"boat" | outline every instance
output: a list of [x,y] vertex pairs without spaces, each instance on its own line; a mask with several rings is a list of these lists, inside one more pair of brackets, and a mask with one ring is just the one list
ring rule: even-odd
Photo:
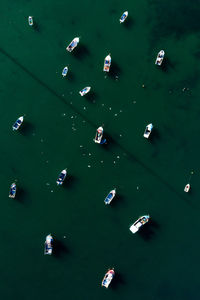
[[33,26],[34,22],[33,24],[33,17],[31,16],[28,17],[28,22],[29,26]]
[[80,91],[79,94],[82,96],[86,95],[91,89],[91,87],[86,87]]
[[187,184],[186,185],[184,189],[185,192],[189,192],[190,188],[190,184],[189,183]]
[[53,238],[51,234],[47,235],[46,237],[44,251],[44,255],[51,255],[53,250]]
[[111,190],[104,201],[104,202],[106,205],[111,203],[111,202],[115,196],[116,194],[116,189],[112,190]]
[[115,274],[114,268],[110,269],[109,269],[105,275],[102,281],[102,284],[100,284],[104,287],[108,288]]
[[111,64],[111,55],[110,54],[105,57],[103,71],[108,72],[109,72]]
[[151,123],[152,124],[148,124],[145,129],[144,134],[143,136],[148,139],[150,135],[153,128],[153,124]]
[[139,229],[141,227],[149,221],[150,216],[149,215],[145,215],[141,217],[134,223],[132,223],[134,224],[129,227],[131,228],[129,228],[132,233],[136,233]]
[[126,19],[128,16],[128,11],[125,11],[122,15],[119,20],[121,24],[122,23],[126,20]]
[[159,52],[156,59],[155,64],[161,66],[162,63],[164,58],[165,54],[164,50],[163,50],[159,51]]
[[67,174],[67,170],[65,169],[60,172],[62,173],[60,173],[58,178],[56,182],[58,186],[59,185],[62,185],[65,179]]
[[103,136],[103,127],[99,127],[96,132],[95,140],[94,138],[95,143],[99,143],[100,144],[102,140]]
[[19,128],[22,124],[24,119],[22,115],[21,117],[19,117],[13,125],[12,128],[14,130],[18,130]]
[[16,194],[16,184],[14,183],[12,183],[11,187],[10,185],[9,196],[11,198],[15,198]]
[[77,46],[79,42],[79,37],[75,37],[72,41],[68,46],[66,49],[67,51],[72,52],[73,51],[76,46],[77,48]]
[[64,68],[62,72],[62,76],[65,77],[67,75],[68,71],[68,67],[67,66],[65,67]]

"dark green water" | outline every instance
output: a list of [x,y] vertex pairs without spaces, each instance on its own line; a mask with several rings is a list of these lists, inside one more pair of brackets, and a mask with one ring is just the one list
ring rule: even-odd
[[[1,193],[0,227],[1,239],[0,253],[1,257],[0,288],[1,299],[62,299],[79,300],[121,299],[180,300],[199,299],[199,213],[200,207],[199,194],[200,167],[199,162],[200,76],[200,1],[160,1],[156,0],[116,1],[56,1],[48,0],[39,1],[12,0],[0,2],[0,54],[1,144],[0,151],[1,169],[0,173]],[[149,213],[152,220],[144,230],[133,236],[128,228],[141,214]],[[56,254],[51,257],[43,256],[44,237],[51,232],[57,241]],[[101,147],[93,142],[96,129],[101,124],[110,138],[107,147]],[[117,274],[112,286],[107,290],[100,287],[101,281],[108,267],[115,267]],[[57,187],[55,182],[60,171],[68,167],[69,177],[64,187]],[[105,77],[102,71],[104,58],[110,52],[112,56],[112,67],[110,76]],[[156,67],[154,63],[157,52],[163,48],[166,53],[166,60],[162,69]],[[151,141],[146,141],[143,137],[144,127],[151,122],[156,126]],[[12,132],[11,126],[18,116],[26,114],[21,132]],[[67,53],[65,48],[76,35],[81,37],[79,47],[72,53]],[[18,185],[18,195],[16,201],[8,198],[9,186],[15,179]],[[118,195],[107,208],[103,201],[108,192],[115,187]],[[90,99],[79,96],[78,91],[87,85],[92,86],[93,93]],[[191,192],[187,195],[183,190],[192,169],[194,173],[191,179]],[[125,24],[119,25],[119,18],[124,10],[129,10],[129,18]],[[26,22],[29,15],[33,15],[37,26],[31,29]],[[62,79],[61,72],[65,65],[70,66],[67,79]]]

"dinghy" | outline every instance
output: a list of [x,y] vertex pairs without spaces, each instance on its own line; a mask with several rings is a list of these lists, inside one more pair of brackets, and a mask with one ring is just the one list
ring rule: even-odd
[[187,184],[186,185],[184,189],[185,192],[189,192],[190,188],[190,184],[189,183]]
[[28,22],[29,26],[33,26],[34,22],[33,24],[33,17],[31,16],[28,17]]
[[82,96],[86,95],[91,89],[91,87],[86,87],[80,91],[79,94]]
[[94,141],[95,143],[102,144],[106,143],[106,139],[103,139],[102,141],[103,135],[103,127],[99,127],[96,132],[96,135]]
[[104,202],[106,205],[111,203],[111,202],[115,196],[116,194],[116,189],[112,190],[111,190],[104,201]]
[[111,55],[110,54],[105,57],[103,71],[108,72],[109,72],[111,64]]
[[129,227],[131,228],[129,228],[132,233],[136,233],[140,228],[141,227],[149,221],[150,216],[149,215],[145,215],[141,217],[134,223],[132,223],[134,224]]
[[71,43],[70,43],[66,49],[67,51],[72,52],[73,51],[76,46],[77,48],[77,46],[79,42],[79,37],[77,37],[73,39]]
[[150,135],[153,128],[152,122],[151,124],[148,124],[145,129],[144,134],[143,136],[148,139]]
[[13,125],[12,128],[14,130],[18,130],[19,128],[22,124],[24,119],[22,115],[21,117],[19,117]]
[[119,20],[121,24],[122,23],[126,20],[126,19],[128,16],[128,11],[125,11],[122,15]]
[[162,63],[164,58],[165,54],[164,50],[163,50],[159,51],[159,52],[156,59],[155,64],[161,66]]
[[15,198],[16,194],[16,185],[17,184],[13,183],[12,184],[9,191],[9,197],[11,198]]
[[68,67],[67,66],[63,69],[62,74],[62,76],[65,77],[67,75],[68,71]]
[[100,284],[104,287],[108,288],[115,274],[114,268],[110,269],[109,269],[105,275],[102,281],[102,284]]
[[62,185],[67,175],[67,170],[65,169],[60,172],[62,173],[60,173],[58,178],[56,182],[58,186],[59,185]]
[[53,250],[53,238],[51,234],[47,235],[46,237],[44,249],[44,255],[51,255]]

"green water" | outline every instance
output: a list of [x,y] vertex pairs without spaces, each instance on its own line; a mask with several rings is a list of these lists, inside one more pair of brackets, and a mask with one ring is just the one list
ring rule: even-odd
[[[0,227],[1,239],[0,253],[1,257],[0,287],[1,299],[60,299],[81,300],[119,299],[180,300],[199,299],[199,216],[200,204],[198,191],[200,176],[199,170],[200,64],[200,27],[199,23],[200,1],[161,1],[155,0],[117,1],[52,1],[2,0],[0,6],[0,54],[1,144],[0,151],[1,169],[0,173],[1,193]],[[133,236],[128,228],[140,215],[150,213],[151,221],[144,230]],[[56,238],[55,256],[50,257],[43,256],[44,237],[50,233]],[[117,277],[108,290],[100,287],[101,281],[108,267],[115,267]],[[93,140],[97,127],[103,125],[109,141],[106,147],[95,144]],[[57,187],[55,182],[60,171],[68,167],[69,176],[64,187]],[[111,75],[107,76],[102,72],[104,58],[109,52],[112,57]],[[162,69],[153,64],[160,49],[165,49],[166,59]],[[151,122],[155,125],[155,129],[150,142],[143,138],[144,127]],[[74,36],[80,36],[80,42],[75,52],[67,53],[65,49]],[[18,193],[16,201],[8,198],[9,185],[17,179]],[[20,115],[25,115],[25,122],[19,132],[12,132],[12,124]],[[118,195],[107,208],[103,201],[108,192],[115,187]],[[78,91],[86,86],[92,86],[91,98],[80,97]],[[119,25],[119,18],[124,10],[130,11],[127,23]],[[191,192],[187,195],[183,190],[193,169],[194,173],[191,179]],[[60,75],[65,65],[70,66],[66,80]],[[29,15],[34,16],[35,28],[29,27],[27,21]]]

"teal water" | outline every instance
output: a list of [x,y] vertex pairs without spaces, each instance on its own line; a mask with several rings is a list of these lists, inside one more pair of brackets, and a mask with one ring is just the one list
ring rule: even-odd
[[[1,35],[0,52],[1,146],[0,150],[1,168],[0,174],[1,190],[0,230],[1,234],[1,279],[0,290],[2,299],[70,299],[95,300],[106,299],[193,300],[199,299],[199,272],[198,267],[200,243],[199,238],[199,169],[200,63],[200,27],[199,23],[200,1],[160,1],[156,0],[116,1],[55,1],[49,0],[37,1],[1,1],[0,9]],[[150,213],[151,221],[139,234],[132,235],[128,228],[140,215]],[[55,256],[50,257],[43,256],[44,237],[50,233],[56,238]],[[96,130],[102,124],[110,142],[106,147],[97,146],[93,141]],[[101,288],[101,280],[109,267],[115,267],[116,277],[108,290]],[[67,167],[70,176],[63,187],[57,187],[55,182],[60,171]],[[102,72],[104,58],[109,52],[112,57],[111,75],[107,76]],[[162,69],[158,68],[153,64],[160,49],[165,49],[166,59]],[[74,53],[67,53],[65,48],[75,36],[80,36],[80,43]],[[144,127],[151,122],[156,126],[150,142],[143,138]],[[25,121],[20,132],[12,132],[12,123],[21,115],[25,115]],[[9,185],[17,179],[18,193],[16,201],[8,198]],[[108,192],[115,187],[118,195],[107,208],[103,201]],[[90,98],[79,97],[78,91],[89,84],[93,92]],[[119,18],[125,9],[130,12],[126,23],[119,25]],[[191,179],[191,192],[187,194],[183,191],[193,169],[194,173]],[[29,14],[34,16],[35,28],[29,28],[27,21]],[[66,79],[61,77],[62,68],[69,65],[69,72]]]

